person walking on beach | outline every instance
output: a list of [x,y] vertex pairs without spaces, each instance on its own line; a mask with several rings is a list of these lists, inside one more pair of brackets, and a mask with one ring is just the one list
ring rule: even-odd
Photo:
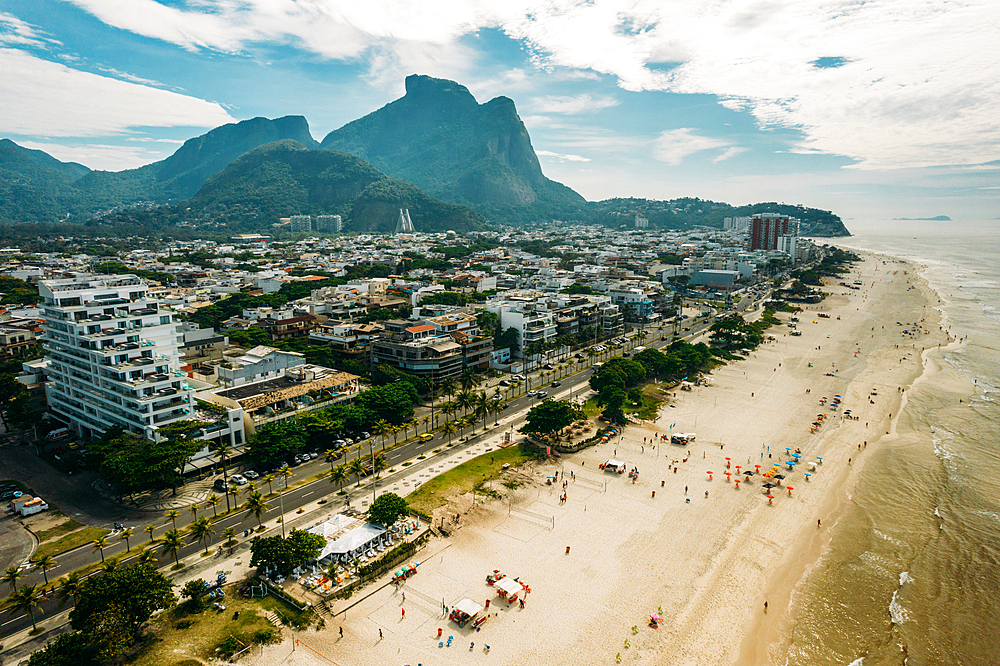
[[766,600],[764,603],[764,608],[765,612],[767,611],[768,607],[768,603]]
[[340,638],[343,638],[343,628],[341,627],[340,626],[339,631]]
[[405,619],[405,608],[401,608],[401,619]]
[[381,627],[379,630],[379,637],[381,641],[383,638],[383,633]]

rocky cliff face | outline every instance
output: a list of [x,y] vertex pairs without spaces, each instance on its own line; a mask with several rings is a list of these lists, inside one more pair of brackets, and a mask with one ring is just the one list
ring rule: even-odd
[[413,182],[431,195],[456,203],[468,203],[490,218],[498,210],[512,211],[521,208],[526,215],[538,214],[536,209],[562,205],[583,206],[583,197],[544,177],[527,131],[517,114],[513,101],[504,96],[480,105],[466,87],[451,81],[412,74],[406,80],[406,95],[388,105],[327,135],[320,146],[359,155],[391,176]]

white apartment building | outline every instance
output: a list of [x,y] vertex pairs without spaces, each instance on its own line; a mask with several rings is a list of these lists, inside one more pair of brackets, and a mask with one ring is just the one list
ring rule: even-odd
[[42,299],[43,339],[50,361],[46,391],[50,411],[82,436],[95,436],[116,425],[155,441],[158,427],[193,416],[193,390],[180,370],[179,349],[183,341],[181,326],[172,310],[161,302],[148,296],[148,287],[142,279],[131,274],[41,281],[38,289]]

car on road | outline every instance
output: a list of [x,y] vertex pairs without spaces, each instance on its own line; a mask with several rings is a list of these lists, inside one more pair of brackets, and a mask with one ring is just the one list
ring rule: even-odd
[[245,478],[252,481],[257,479],[261,476],[257,472],[251,469],[252,470],[245,470],[242,474]]
[[433,434],[431,433],[424,433],[419,436],[420,441],[425,442],[429,441],[433,439]]
[[555,381],[550,385],[553,387],[557,387],[561,386],[561,382],[559,381]]
[[214,489],[224,492],[228,490],[229,486],[228,482],[223,478],[219,478],[215,480],[213,485]]
[[330,461],[339,459],[343,457],[343,452],[339,450],[333,450],[332,452],[326,455],[326,461]]
[[307,462],[311,459],[308,453],[299,453],[294,456],[294,459],[299,461],[301,463]]
[[311,451],[313,452],[309,452],[306,454],[302,454],[308,456],[310,460],[317,459],[319,455],[317,451]]
[[510,386],[510,382],[506,380],[501,380],[498,385],[502,387],[508,387]]
[[298,456],[293,456],[288,462],[287,464],[291,467],[296,467],[301,465],[302,464],[302,460],[300,460]]
[[535,393],[535,397],[539,399],[542,399],[548,396],[547,392],[543,391],[536,391]]
[[239,474],[235,474],[231,476],[230,481],[234,484],[240,486],[247,485],[248,481],[243,475]]

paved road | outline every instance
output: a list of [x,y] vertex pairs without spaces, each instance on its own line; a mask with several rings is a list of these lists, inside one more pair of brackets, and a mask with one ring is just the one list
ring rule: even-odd
[[[325,478],[280,493],[286,515],[324,496],[333,495],[339,490]],[[401,462],[411,461],[441,446],[443,436],[437,433],[429,442],[413,441],[386,451],[388,466],[402,469],[398,474],[406,474]],[[50,580],[101,560],[100,553],[88,545],[58,556],[58,565],[47,573]],[[574,374],[559,379],[561,387],[551,388],[551,379],[542,387],[552,398],[565,399],[581,395],[586,389],[594,368],[588,366]],[[245,543],[244,530],[253,530],[256,519],[241,512],[221,519],[212,526],[217,532],[208,548],[217,548],[223,531],[230,526],[236,530],[241,543]],[[500,418],[505,421],[504,429],[517,429],[522,423],[529,408],[538,402],[537,398],[520,395],[508,401],[509,406]],[[30,624],[26,616],[8,617],[0,625],[0,637],[5,637],[22,630]],[[317,474],[330,464],[320,459],[292,469],[299,478]],[[138,553],[148,542],[148,535],[141,530],[147,522],[131,523],[136,533],[130,540],[132,551]],[[485,433],[481,431],[482,423],[478,423],[477,434],[458,446],[466,447],[497,435],[492,416]],[[372,491],[370,487],[354,488],[352,482],[345,485],[349,500],[356,505],[368,499]],[[43,601],[34,618],[39,621],[68,607],[59,607],[53,597]],[[711,325],[711,318],[687,321],[691,331],[681,332],[687,340],[695,336]],[[146,514],[145,520],[156,525],[155,537],[173,527],[173,522],[159,515]],[[103,550],[105,557],[126,551],[126,543],[114,534],[109,537],[111,545]],[[262,516],[263,522],[274,521],[281,513],[278,496],[268,500],[272,507]],[[370,454],[367,440],[360,451],[350,450],[337,464],[359,456],[368,459]],[[660,341],[649,336],[644,342],[644,346],[657,348],[669,345],[674,338],[668,335]],[[178,554],[181,559],[204,550],[204,545],[187,544]],[[42,574],[33,568],[21,584],[43,583]],[[195,519],[189,511],[182,511],[177,519],[177,527],[182,528]],[[381,441],[372,439],[372,452],[381,452]],[[167,566],[171,563],[157,549],[160,565]],[[620,353],[638,343],[634,342],[614,352]],[[206,506],[198,515],[209,515],[211,508]],[[537,376],[532,384],[534,389],[538,386]],[[739,309],[744,310],[747,304],[741,302]]]

